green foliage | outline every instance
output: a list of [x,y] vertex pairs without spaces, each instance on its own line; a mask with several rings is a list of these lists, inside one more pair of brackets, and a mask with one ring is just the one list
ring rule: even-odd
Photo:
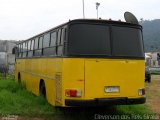
[[47,103],[47,101],[42,97],[38,97],[32,94],[25,89],[23,85],[19,85],[19,84],[12,80],[8,80],[8,79],[6,80],[0,80],[0,115],[5,115],[10,114],[19,115],[36,116],[46,115],[50,115],[54,113],[54,107],[53,107]]
[[[120,119],[123,117],[122,120],[124,119],[128,120],[129,119],[133,120],[131,119],[137,120],[136,117],[138,117],[142,120],[146,118],[143,117],[146,115],[155,115],[144,105],[119,105],[115,106],[101,107],[80,108],[66,108],[61,109],[61,113],[64,113],[57,117],[60,119],[61,117],[61,119],[65,118],[65,120],[80,120],[84,119],[85,120],[89,120],[98,119],[99,116],[101,119],[112,120],[110,119],[112,118],[115,119],[114,117],[116,117]],[[51,120],[53,119],[51,118],[47,118]],[[111,118],[109,118],[107,117],[111,117]],[[128,118],[128,119],[126,118],[127,116]]]
[[144,41],[145,51],[148,52],[160,52],[160,34],[159,36],[160,32],[160,19],[156,19],[154,20],[149,21],[149,20],[142,21],[143,31]]
[[120,106],[116,106],[116,108],[118,112],[118,113],[122,114],[126,114],[130,115],[137,114],[141,115],[148,114],[152,114],[154,113],[150,111],[149,108],[148,108],[144,105],[122,105]]

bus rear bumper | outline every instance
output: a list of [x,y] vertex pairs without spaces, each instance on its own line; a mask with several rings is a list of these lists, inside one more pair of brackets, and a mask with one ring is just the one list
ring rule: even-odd
[[145,103],[146,99],[145,97],[139,98],[128,98],[124,97],[126,98],[100,98],[88,100],[77,100],[69,99],[65,99],[65,105],[68,106],[75,106],[79,107],[94,106],[102,106],[117,105],[126,105],[137,104],[141,104]]

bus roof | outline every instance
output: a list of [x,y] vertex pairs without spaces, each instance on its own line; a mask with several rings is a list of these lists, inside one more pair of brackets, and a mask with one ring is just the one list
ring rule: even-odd
[[82,23],[104,23],[113,24],[124,25],[133,26],[137,26],[142,27],[142,26],[138,24],[134,24],[121,21],[120,20],[118,21],[113,20],[109,19],[110,20],[104,19],[73,19],[75,20],[70,20],[67,22],[59,25],[48,30],[34,36],[28,39],[22,41],[17,44],[24,42],[25,41],[26,41],[30,40],[36,37],[43,35],[43,34],[48,32],[51,31],[52,31],[63,26],[71,24]]
[[109,19],[110,20],[104,19],[77,19],[69,21],[69,23],[75,23],[73,22],[77,23],[79,22],[88,23],[107,23],[112,24],[112,23],[116,24],[120,24],[123,25],[121,24],[127,25],[138,26],[136,25],[141,26],[139,24],[135,24],[126,22],[119,20],[117,21]]

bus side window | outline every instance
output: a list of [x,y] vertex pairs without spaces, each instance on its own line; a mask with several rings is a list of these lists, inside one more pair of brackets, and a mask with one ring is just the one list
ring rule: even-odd
[[54,55],[55,57],[56,53],[56,44],[57,36],[57,32],[56,31],[51,33],[51,38],[50,47],[52,50],[52,55]]
[[34,39],[32,41],[31,48],[32,52],[34,49]]
[[21,59],[22,56],[23,51],[22,53],[22,51],[23,47],[21,42],[20,47],[20,54],[19,54]]
[[26,41],[26,58],[28,55],[28,41]]
[[25,45],[24,41],[22,44],[23,48],[22,46],[22,52],[24,52]]
[[18,56],[20,59],[21,55],[21,44],[19,44],[18,47]]
[[28,53],[28,57],[32,57],[33,55],[34,42],[34,40],[31,40],[31,42],[30,47],[31,45],[30,50]]
[[60,31],[59,29],[60,32],[58,34],[58,39],[57,50],[57,54],[58,56],[62,56],[63,54],[63,47],[64,41],[65,29],[63,27]]
[[39,38],[38,37],[35,39],[34,50],[37,50],[38,48],[39,42]]
[[42,35],[39,39],[39,45],[38,49],[42,49],[42,45],[43,41],[42,43],[43,37]]
[[46,33],[44,36],[43,43],[43,48],[45,48],[49,47],[50,41],[50,33]]
[[19,57],[20,49],[20,44],[18,44],[17,47],[18,48],[17,51],[17,57]]
[[24,49],[23,53],[23,57],[26,57],[27,55],[27,42],[24,42],[24,44],[25,44],[23,49]]
[[67,54],[67,28],[65,28],[64,31],[64,35],[63,48],[63,53],[64,55]]
[[26,52],[25,45],[26,47],[26,42],[23,42],[23,57],[22,55],[23,58],[26,57]]
[[41,50],[39,50],[39,41],[40,41],[38,36],[35,40],[34,51],[34,56],[40,56],[41,54]]
[[23,47],[21,42],[21,52],[20,57],[22,57],[23,53]]
[[31,45],[31,40],[29,40],[28,43],[28,49],[27,47],[28,51],[30,51]]
[[39,36],[39,40],[38,53],[40,57],[42,54],[43,41],[43,36],[41,36],[40,38]]
[[61,38],[60,45],[63,45],[64,44],[65,34],[65,29],[64,28],[62,29]]
[[60,45],[61,37],[61,29],[59,29],[58,32],[57,45]]
[[51,49],[49,48],[50,44],[50,33],[46,33],[44,36],[43,43],[43,55],[47,56],[51,54]]

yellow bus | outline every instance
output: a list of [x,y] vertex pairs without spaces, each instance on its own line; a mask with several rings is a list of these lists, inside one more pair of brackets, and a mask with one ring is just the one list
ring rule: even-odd
[[23,82],[28,90],[38,96],[43,95],[49,103],[55,106],[68,107],[96,106],[119,105],[123,104],[127,105],[134,104],[144,104],[146,99],[145,97],[144,76],[145,62],[142,31],[142,27],[141,25],[118,21],[89,19],[75,19],[61,25],[30,38],[17,44],[15,76],[18,82]]

